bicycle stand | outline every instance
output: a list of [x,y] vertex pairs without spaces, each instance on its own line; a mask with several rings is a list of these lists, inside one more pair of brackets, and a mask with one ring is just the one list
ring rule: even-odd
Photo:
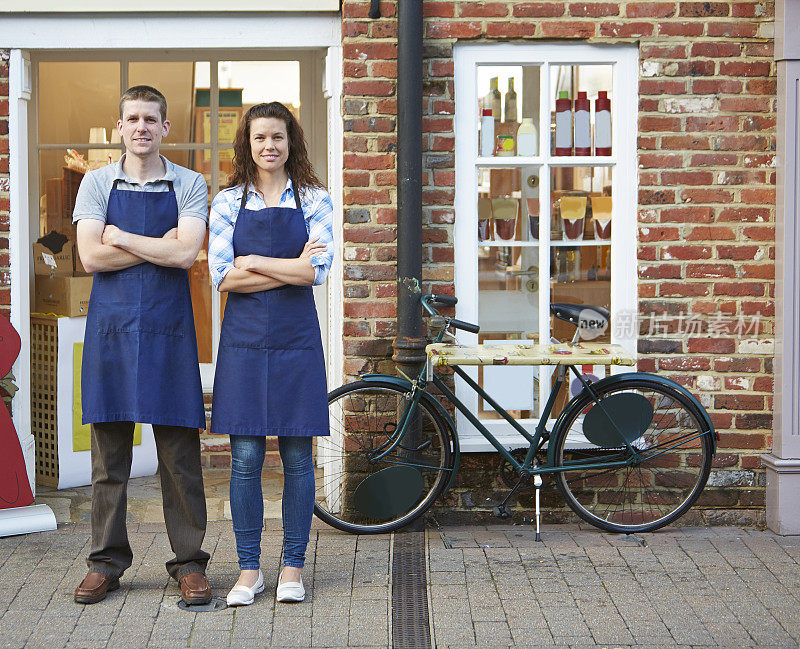
[[[541,542],[540,525],[541,512],[540,511],[540,493],[543,481],[540,475],[534,475],[533,480],[535,491],[535,508],[536,530],[535,541]],[[515,493],[521,486],[524,479],[529,476],[522,475],[502,503],[497,506],[493,507],[493,512],[498,518],[507,519],[511,516],[511,512],[506,505]]]

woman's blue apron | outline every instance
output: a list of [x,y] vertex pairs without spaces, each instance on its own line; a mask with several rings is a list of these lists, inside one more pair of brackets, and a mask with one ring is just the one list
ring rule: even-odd
[[[87,317],[81,376],[83,423],[122,421],[199,428],[205,428],[205,419],[195,330],[187,270],[144,262],[126,269],[95,273]],[[116,179],[109,195],[106,223],[131,233],[158,239],[178,224],[178,207],[172,182],[167,192],[126,191],[117,189]]]
[[[251,293],[228,292],[216,366],[211,433],[246,435],[320,436],[329,434],[326,375],[319,324],[311,286],[286,285],[274,289]],[[245,208],[247,192],[245,188],[233,233],[234,256],[255,255],[277,258],[298,258],[308,240],[308,234],[297,190],[295,194],[296,208],[272,207],[254,211]]]

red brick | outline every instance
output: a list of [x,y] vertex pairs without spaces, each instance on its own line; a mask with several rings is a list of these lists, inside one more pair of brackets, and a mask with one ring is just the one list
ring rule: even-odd
[[370,174],[366,171],[353,171],[345,170],[343,173],[343,182],[345,186],[356,187],[368,187],[371,183]]
[[[451,60],[443,60],[445,61],[433,60],[430,65],[430,75],[436,77],[453,77],[454,73],[454,62]],[[434,112],[441,112],[434,109]]]
[[776,119],[774,115],[749,115],[742,120],[742,131],[759,131],[774,130],[776,123]]
[[619,15],[619,3],[595,2],[586,2],[582,3],[569,3],[569,15],[576,17],[594,17],[615,16]]
[[742,232],[744,238],[749,240],[769,242],[775,241],[775,228],[770,226],[759,226],[757,227],[745,227]]
[[741,277],[745,279],[775,279],[775,266],[771,264],[761,265],[752,265],[743,265],[741,268]]
[[393,21],[389,22],[385,21],[375,21],[371,23],[370,34],[372,38],[397,38],[397,22]]
[[705,171],[666,171],[661,173],[661,182],[666,185],[690,185],[694,186],[701,185],[710,185],[713,181],[713,173]]
[[639,48],[641,60],[662,59],[674,60],[677,59],[685,59],[687,46],[682,44],[642,43]]
[[765,437],[763,434],[749,433],[740,433],[720,432],[719,448],[742,449],[761,449],[765,448]]
[[558,21],[554,22],[548,22],[542,23],[542,34],[548,38],[560,38],[583,39],[595,37],[595,23],[591,22],[571,21]]
[[647,169],[653,168],[657,169],[670,168],[682,168],[684,164],[683,156],[678,154],[651,153],[643,154],[640,153],[638,158],[640,167]]
[[345,38],[351,38],[366,35],[369,30],[369,25],[365,23],[345,21],[342,26],[342,33]]
[[350,318],[365,318],[394,317],[396,314],[396,305],[394,301],[380,302],[345,302],[344,307],[344,316]]
[[535,35],[537,23],[533,22],[522,21],[516,22],[510,22],[504,21],[502,22],[492,22],[487,25],[486,36],[490,38],[518,38],[531,37]]
[[775,189],[762,188],[760,189],[741,189],[741,202],[751,204],[775,204]]
[[455,21],[453,22],[428,22],[426,28],[426,36],[433,39],[440,38],[455,38],[459,39],[476,38],[482,34],[482,27],[480,22],[470,21]]
[[367,76],[367,67],[365,62],[361,61],[344,61],[343,66],[343,74],[344,78],[361,78]]
[[345,81],[343,85],[343,92],[345,95],[358,96],[389,96],[394,94],[395,90],[395,83],[391,81],[373,80],[360,80],[356,81]]
[[769,392],[773,392],[774,388],[774,381],[773,377],[763,376],[765,377],[758,377],[754,380],[753,387],[753,391]]
[[639,93],[642,95],[681,95],[686,94],[686,81],[682,80],[665,79],[661,78],[656,79],[652,78],[641,78],[639,81]]
[[453,2],[431,2],[427,0],[423,3],[423,17],[436,17],[449,18],[454,17],[454,10],[455,6]]
[[711,264],[689,263],[686,267],[686,278],[734,278],[736,274],[733,266],[724,264]]
[[730,94],[737,94],[742,92],[743,85],[741,81],[722,79],[697,79],[692,82],[692,90],[693,94],[719,94],[723,93]]
[[707,284],[701,283],[679,282],[660,282],[658,293],[660,297],[696,297],[709,295],[709,289]]
[[653,33],[654,27],[651,23],[639,22],[605,22],[600,25],[600,35],[603,36],[617,38],[629,38],[649,36]]
[[754,260],[761,250],[759,246],[751,245],[731,245],[729,246],[717,246],[717,254],[720,259],[728,259],[742,261],[750,261]]
[[344,156],[344,166],[348,169],[388,169],[394,167],[394,155],[390,154],[346,154]]
[[758,26],[756,22],[740,21],[738,22],[709,22],[708,25],[707,35],[711,37],[748,38],[756,38]]
[[754,42],[746,43],[744,47],[744,55],[747,57],[760,57],[773,58],[774,54],[774,41],[768,41],[770,42],[760,43]]
[[771,142],[769,137],[759,135],[743,134],[723,134],[714,137],[714,150],[721,150],[744,151],[762,151],[769,150],[771,146]]
[[676,264],[659,264],[652,266],[639,266],[639,275],[640,279],[678,279],[682,277],[682,270],[680,265]]
[[732,192],[718,189],[688,189],[681,192],[680,197],[683,202],[704,203],[728,203],[732,202],[734,197]]
[[698,18],[717,17],[727,17],[730,12],[730,4],[726,2],[680,2],[679,16],[684,17],[694,17]]
[[431,249],[432,255],[431,260],[435,263],[454,263],[454,248],[451,246],[436,246]]
[[712,255],[712,251],[709,246],[687,245],[680,245],[678,246],[665,246],[662,250],[661,258],[666,260],[670,259],[681,260],[690,260],[709,259]]
[[674,241],[680,239],[680,234],[677,227],[653,227],[649,226],[644,228],[640,228],[638,240],[643,243],[658,241]]
[[771,67],[770,63],[765,61],[724,61],[720,63],[720,74],[723,75],[737,77],[748,77],[769,76]]
[[661,208],[660,217],[661,222],[698,223],[709,223],[713,221],[713,212],[710,207],[700,206],[692,206],[688,207],[679,207]]
[[732,338],[704,337],[702,338],[690,338],[688,341],[688,349],[689,353],[724,354],[734,353],[735,347],[735,342]]
[[377,298],[382,298],[397,297],[397,286],[396,282],[391,284],[380,284],[376,286],[375,291]]
[[455,147],[455,137],[434,136],[433,139],[430,150],[433,151],[444,151],[449,152],[454,151]]
[[397,61],[376,61],[371,63],[370,68],[372,77],[380,77],[396,79],[397,77]]
[[710,146],[709,138],[701,135],[675,135],[673,136],[665,136],[661,138],[662,148],[670,150],[708,150]]
[[371,42],[345,43],[343,46],[343,58],[353,60],[391,60],[397,58],[397,47],[396,43],[386,42],[376,42]]
[[525,2],[513,5],[513,16],[523,18],[552,17],[558,17],[564,15],[564,6],[562,3],[548,2]]
[[346,205],[357,204],[363,205],[378,204],[385,204],[390,202],[389,192],[385,189],[368,189],[355,188],[351,189],[345,189],[344,202]]
[[698,57],[707,57],[712,58],[741,56],[742,50],[742,45],[737,43],[723,42],[701,42],[692,44],[691,55]]
[[648,190],[640,189],[638,193],[638,200],[640,205],[646,205],[669,204],[674,203],[675,199],[674,191],[670,190]]
[[685,239],[690,241],[707,240],[712,241],[729,240],[736,240],[736,235],[732,228],[721,226],[710,226],[704,225],[692,228]]
[[434,170],[433,174],[434,178],[434,185],[439,186],[453,187],[455,183],[455,170]]
[[760,296],[764,295],[764,283],[744,282],[738,281],[734,283],[720,282],[714,283],[714,294],[718,296],[722,295],[737,296]]
[[704,26],[702,21],[696,22],[671,22],[658,24],[658,36],[702,36]]
[[626,16],[634,18],[641,18],[645,17],[654,18],[667,18],[675,15],[676,7],[676,3],[658,2],[632,2],[627,4],[626,9]]
[[690,132],[701,131],[699,132],[712,131],[738,131],[738,118],[731,116],[713,116],[709,117],[686,117],[686,131]]
[[739,394],[735,395],[716,395],[714,401],[714,408],[726,410],[763,410],[764,406],[764,397],[759,395],[748,395]]
[[752,79],[747,81],[746,88],[748,93],[752,94],[775,95],[777,91],[777,80],[773,78],[769,79]]
[[743,357],[739,358],[716,359],[714,362],[714,370],[720,372],[747,373],[755,373],[761,371],[761,359],[757,357]]
[[504,17],[508,15],[508,4],[497,2],[491,2],[487,3],[481,2],[458,2],[459,16],[464,17]]
[[343,143],[344,152],[360,152],[365,153],[367,150],[367,139],[362,136],[349,136],[345,135]]
[[700,154],[693,154],[690,159],[690,166],[695,167],[710,166],[714,167],[727,166],[733,166],[737,164],[738,158],[737,154],[727,153],[702,153]]
[[363,321],[344,321],[343,326],[343,335],[353,337],[366,337],[371,335],[371,330],[369,322]]
[[639,118],[639,130],[646,132],[666,131],[667,132],[677,132],[681,130],[681,123],[680,118],[670,117],[643,116]]
[[375,177],[374,179],[377,186],[397,187],[396,176],[396,172],[393,170],[390,171],[384,171],[375,173]]
[[344,228],[344,240],[353,243],[371,243],[390,242],[396,240],[396,230],[384,227],[364,226],[355,227],[349,226]]
[[658,364],[660,370],[675,371],[704,371],[710,369],[710,363],[708,358],[698,357],[682,357],[678,358],[660,358]]

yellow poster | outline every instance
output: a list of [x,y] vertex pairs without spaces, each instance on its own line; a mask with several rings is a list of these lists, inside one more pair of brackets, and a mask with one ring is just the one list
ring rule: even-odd
[[[219,109],[218,114],[219,119],[218,124],[218,142],[222,144],[227,143],[232,143],[234,140],[239,121],[239,110],[231,110]],[[203,119],[204,143],[211,143],[210,122],[210,110],[203,114]],[[233,158],[233,151],[228,149],[219,150],[219,155],[220,161],[231,161]],[[210,151],[206,150],[204,153],[204,162],[210,162]]]
[[[86,451],[90,450],[91,446],[91,437],[90,425],[81,423],[82,417],[81,392],[81,374],[83,343],[76,343],[73,346],[73,437],[73,452]],[[134,438],[133,445],[141,445],[141,424],[136,424],[134,431]]]

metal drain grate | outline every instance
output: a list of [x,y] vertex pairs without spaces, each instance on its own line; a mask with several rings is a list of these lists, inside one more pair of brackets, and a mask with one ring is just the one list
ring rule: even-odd
[[406,532],[396,534],[394,538],[392,573],[392,613],[393,649],[431,649],[431,641],[428,605],[425,554],[425,532]]

